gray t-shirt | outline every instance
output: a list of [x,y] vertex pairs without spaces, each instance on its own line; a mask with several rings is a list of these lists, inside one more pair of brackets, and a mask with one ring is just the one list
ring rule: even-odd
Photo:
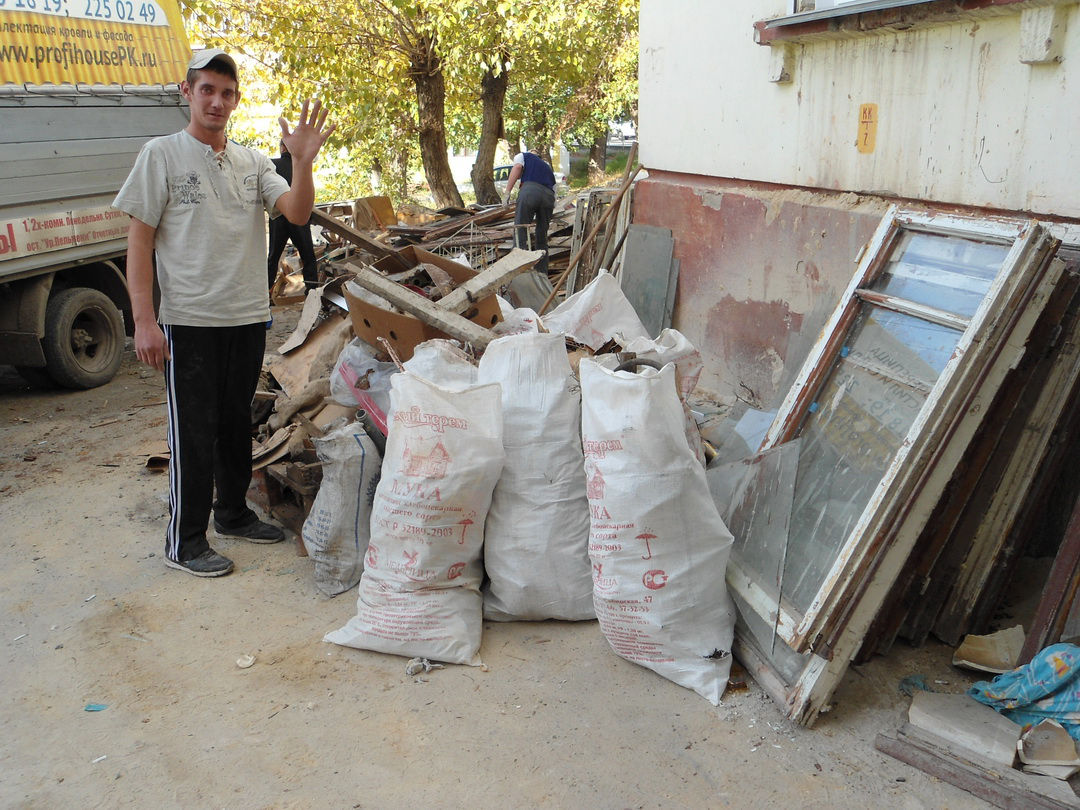
[[269,320],[264,211],[271,212],[278,197],[290,188],[265,155],[230,141],[221,154],[183,130],[175,134],[150,140],[142,149],[131,172],[112,205],[156,229],[155,248],[161,299],[157,320],[164,324],[191,326],[237,326]]

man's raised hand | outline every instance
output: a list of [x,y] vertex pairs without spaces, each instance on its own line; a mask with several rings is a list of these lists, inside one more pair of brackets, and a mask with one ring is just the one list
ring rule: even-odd
[[281,139],[293,157],[294,162],[312,162],[325,142],[335,129],[336,124],[326,125],[327,111],[319,99],[310,101],[305,100],[302,106],[298,123],[291,131],[288,122],[284,117],[280,117]]

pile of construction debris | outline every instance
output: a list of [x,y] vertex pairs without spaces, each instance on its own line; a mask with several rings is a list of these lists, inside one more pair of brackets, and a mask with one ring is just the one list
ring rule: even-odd
[[[315,583],[330,596],[359,586],[358,615],[326,640],[418,659],[478,665],[482,620],[597,619],[613,650],[719,703],[730,673],[734,614],[723,579],[730,539],[705,484],[703,446],[687,403],[701,369],[700,353],[670,328],[651,338],[613,276],[605,272],[543,317],[529,308],[516,308],[496,294],[541,259],[542,252],[514,249],[481,272],[410,244],[367,262],[352,256],[338,264],[349,270],[309,293],[296,332],[266,363],[268,383],[255,456],[257,497],[274,517],[292,527],[315,566]],[[326,220],[328,227],[352,237],[351,228]],[[636,483],[644,475],[649,483],[645,494]]]
[[[424,659],[477,663],[480,610],[489,619],[584,618],[582,604],[594,609],[614,651],[718,701],[733,650],[793,719],[809,724],[824,710],[848,665],[904,637],[919,643],[930,632],[955,644],[987,623],[1023,547],[1021,528],[1046,500],[1065,462],[1054,432],[1076,426],[1068,407],[1080,386],[1080,278],[1054,259],[1057,242],[1038,226],[891,211],[865,252],[850,286],[778,414],[737,406],[703,422],[688,416],[701,356],[670,326],[679,267],[670,231],[629,224],[633,174],[617,189],[581,194],[549,269],[551,293],[540,307],[514,307],[513,279],[531,269],[539,253],[514,249],[509,208],[457,213],[410,225],[384,223],[371,200],[352,207],[353,225],[323,211],[314,220],[339,242],[328,247],[324,286],[309,295],[297,334],[270,362],[257,460],[264,503],[306,543],[329,594],[360,585],[357,617],[327,640]],[[1075,607],[1080,518],[1075,515],[1033,626],[1006,656],[1005,669],[1024,664],[1062,636]],[[672,537],[709,537],[692,555],[711,585],[727,579],[743,622],[731,645],[713,629],[731,627],[726,589],[690,601],[703,615],[667,614],[676,564],[665,556]],[[574,548],[545,547],[518,558],[502,498],[473,495],[502,488],[543,516],[553,503],[576,503],[575,514],[550,515],[546,525],[579,526]],[[347,506],[369,533],[334,544],[325,529],[334,520],[315,502],[334,442],[361,449]],[[506,471],[510,458],[544,457],[546,432],[530,433],[528,425],[551,426],[581,442],[577,464],[547,463],[548,477]],[[531,388],[552,369],[552,346],[561,359],[550,390],[578,392],[580,423],[536,410],[551,394]],[[630,394],[655,383],[679,405],[677,416]],[[675,650],[676,672],[659,665],[676,627],[693,645]],[[479,422],[490,429],[459,445],[445,430]],[[880,744],[911,757],[915,729]],[[475,452],[484,457],[471,472],[450,474],[455,460]],[[478,396],[485,382],[500,382],[504,399]],[[470,496],[454,501],[457,474],[470,480]],[[1030,752],[1028,764],[1048,774],[1055,763]],[[628,469],[619,462],[627,446],[641,454]],[[423,592],[424,603],[399,603],[403,592]],[[634,443],[657,430],[665,439],[656,446]],[[551,591],[548,580],[574,584],[574,593]],[[437,510],[422,502],[432,492],[448,500]],[[445,392],[479,397],[465,405],[444,398]],[[692,659],[720,662],[702,672],[685,663]],[[679,500],[700,495],[700,481],[709,489],[708,503]],[[727,526],[734,532],[731,565],[727,562]],[[632,580],[645,590],[628,595],[620,589]],[[458,538],[447,555],[438,538]],[[381,491],[370,460],[382,463]],[[669,462],[676,485],[662,485]],[[414,532],[412,545],[394,532]],[[572,567],[552,571],[551,559]]]
[[[449,208],[436,211],[412,206],[396,210],[387,196],[372,196],[348,202],[317,205],[309,222],[322,234],[316,245],[320,279],[324,282],[351,273],[354,265],[369,265],[398,282],[416,265],[415,251],[441,256],[479,271],[485,270],[519,244],[533,250],[533,226],[515,224],[514,205],[476,206],[470,209]],[[617,276],[623,264],[623,247],[630,232],[631,191],[640,167],[630,168],[637,150],[633,152],[617,188],[590,188],[557,201],[548,230],[548,276],[541,287],[565,289],[568,295],[582,290],[603,268]],[[305,292],[295,251],[291,248],[281,261],[279,275],[271,291],[272,303],[283,304],[302,300]],[[514,288],[507,291],[513,301]],[[550,307],[554,295],[544,305]]]

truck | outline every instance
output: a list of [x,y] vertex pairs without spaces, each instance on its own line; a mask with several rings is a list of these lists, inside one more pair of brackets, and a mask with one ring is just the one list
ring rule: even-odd
[[190,118],[179,85],[191,55],[176,0],[0,0],[0,364],[15,366],[31,384],[79,389],[93,388],[111,380],[120,368],[126,337],[134,333],[124,269],[128,217],[110,206],[142,146],[150,138],[183,130]]

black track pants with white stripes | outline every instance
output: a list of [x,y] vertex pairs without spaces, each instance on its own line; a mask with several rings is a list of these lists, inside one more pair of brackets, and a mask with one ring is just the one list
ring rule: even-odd
[[168,415],[170,515],[166,538],[166,557],[183,562],[198,556],[209,547],[206,535],[212,505],[216,521],[231,529],[245,524],[255,516],[245,501],[251,478],[251,402],[258,383],[265,348],[266,326],[262,323],[231,327],[163,326],[171,358],[165,366]]

